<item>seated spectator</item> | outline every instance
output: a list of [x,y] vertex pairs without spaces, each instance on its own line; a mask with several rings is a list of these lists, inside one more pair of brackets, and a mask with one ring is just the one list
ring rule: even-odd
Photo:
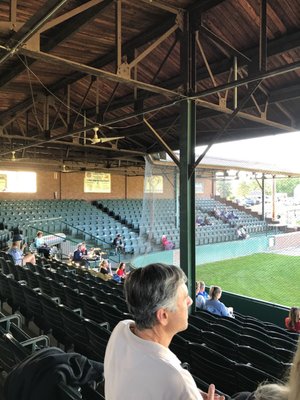
[[[161,400],[165,399],[188,400],[212,400],[216,398],[214,385],[210,385],[208,394],[202,395],[189,371],[183,368],[179,359],[169,350],[169,346],[175,334],[188,328],[188,308],[193,303],[188,294],[185,275],[181,269],[177,267],[157,263],[133,270],[126,279],[124,284],[125,296],[129,312],[133,315],[134,320],[125,320],[118,323],[111,335],[107,345],[104,362],[105,396],[106,400]],[[225,400],[221,395],[220,400]],[[120,359],[122,364],[120,369]]]
[[45,256],[43,257],[49,258],[50,256],[50,246],[49,248],[43,237],[43,233],[42,231],[38,231],[35,240],[35,245],[39,254],[43,254]]
[[296,307],[291,307],[290,311],[289,312],[289,316],[285,318],[285,327],[290,331],[300,333],[300,308]]
[[203,219],[199,216],[197,216],[196,221],[196,225],[198,226],[202,226],[204,223]]
[[242,225],[240,225],[236,231],[236,232],[238,239],[242,240],[245,239],[249,238],[249,236],[246,231],[246,228]]
[[221,213],[220,211],[216,206],[213,211],[213,216],[217,219],[221,219]]
[[165,249],[163,250],[169,250],[174,249],[175,245],[174,243],[168,240],[166,235],[163,235],[161,240],[163,248]]
[[208,294],[205,290],[205,282],[203,281],[199,281],[198,284],[199,288],[198,293],[198,295],[204,297],[206,299],[208,299]]
[[225,223],[229,222],[228,221],[227,216],[227,210],[222,210],[220,213],[220,219]]
[[27,245],[28,244],[24,243],[21,248],[21,243],[22,239],[21,235],[17,235],[13,237],[11,247],[7,252],[13,259],[15,265],[24,266],[27,262],[32,264],[35,265],[36,263],[35,255],[29,252],[26,254],[24,254],[24,251]]
[[209,216],[205,216],[204,221],[204,225],[212,225],[212,223],[208,217]]
[[86,247],[86,243],[83,241],[81,244],[81,251],[84,256],[88,255],[88,252]]
[[120,283],[123,282],[127,275],[126,270],[126,266],[125,262],[121,262],[118,267],[116,271],[113,275],[114,282],[115,281]]
[[109,262],[105,259],[103,259],[100,264],[99,267],[101,273],[105,275],[110,275],[112,276],[111,266]]
[[113,245],[115,249],[116,253],[123,253],[124,251],[124,244],[123,242],[120,234],[117,234],[113,241]]
[[88,266],[88,263],[86,259],[83,251],[82,245],[81,243],[77,245],[77,249],[75,250],[73,254],[72,261],[81,265],[82,266]]
[[124,279],[126,276],[127,275],[126,270],[126,266],[125,262],[121,262],[118,267],[116,271],[116,274],[120,277]]
[[234,212],[234,210],[231,210],[229,213],[228,218],[231,219],[239,219],[239,218]]
[[207,293],[205,291],[205,285],[203,281],[198,281],[200,282],[196,282],[196,308],[199,309],[204,309],[205,304],[206,300],[208,297]]
[[231,307],[227,307],[219,300],[221,297],[222,293],[222,289],[218,286],[211,286],[209,293],[209,299],[207,299],[204,308],[207,311],[213,314],[220,316],[229,317],[233,317],[233,308]]

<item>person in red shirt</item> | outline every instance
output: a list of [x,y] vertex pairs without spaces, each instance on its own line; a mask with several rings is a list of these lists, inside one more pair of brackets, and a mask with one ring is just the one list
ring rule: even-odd
[[116,271],[116,274],[120,277],[124,279],[126,276],[127,275],[126,270],[126,266],[125,262],[121,262],[118,267]]
[[286,317],[285,320],[285,325],[288,330],[294,332],[300,333],[300,320],[299,322],[300,314],[300,308],[298,307],[291,307],[290,311],[289,312],[289,317]]
[[170,250],[174,248],[175,247],[174,243],[173,243],[167,239],[166,235],[162,235],[161,241],[162,245],[165,250]]

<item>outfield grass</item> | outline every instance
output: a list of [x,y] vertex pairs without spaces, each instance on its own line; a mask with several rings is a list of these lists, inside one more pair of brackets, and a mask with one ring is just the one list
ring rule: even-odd
[[300,306],[300,257],[265,253],[251,255],[197,266],[196,280],[204,280],[207,285],[217,285],[221,286],[223,290],[280,304],[287,306]]

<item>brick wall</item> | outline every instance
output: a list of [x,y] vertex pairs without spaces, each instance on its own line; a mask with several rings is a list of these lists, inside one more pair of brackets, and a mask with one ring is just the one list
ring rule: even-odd
[[[0,200],[9,200],[22,199],[26,200],[33,199],[81,199],[89,201],[100,199],[136,199],[143,198],[144,192],[144,176],[124,176],[111,174],[111,193],[84,193],[84,172],[74,172],[69,173],[53,172],[37,171],[37,193],[10,193],[0,192]],[[164,193],[155,195],[156,198],[174,198],[174,179],[172,174],[168,175],[164,175]],[[205,197],[210,197],[211,193],[211,185],[207,179],[203,185],[204,189],[204,193],[196,196]]]

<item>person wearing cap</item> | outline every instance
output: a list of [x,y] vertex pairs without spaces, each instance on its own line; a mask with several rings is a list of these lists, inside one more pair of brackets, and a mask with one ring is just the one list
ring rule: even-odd
[[115,249],[116,253],[121,252],[119,253],[124,252],[124,244],[122,240],[122,238],[120,234],[117,234],[113,241],[113,245]]
[[36,263],[35,255],[30,253],[24,254],[24,250],[26,246],[26,243],[24,243],[21,248],[21,243],[22,239],[21,235],[15,235],[12,240],[12,244],[10,249],[7,252],[12,258],[14,262],[15,266],[16,265],[22,266],[27,264],[25,263],[30,263],[35,265]]

